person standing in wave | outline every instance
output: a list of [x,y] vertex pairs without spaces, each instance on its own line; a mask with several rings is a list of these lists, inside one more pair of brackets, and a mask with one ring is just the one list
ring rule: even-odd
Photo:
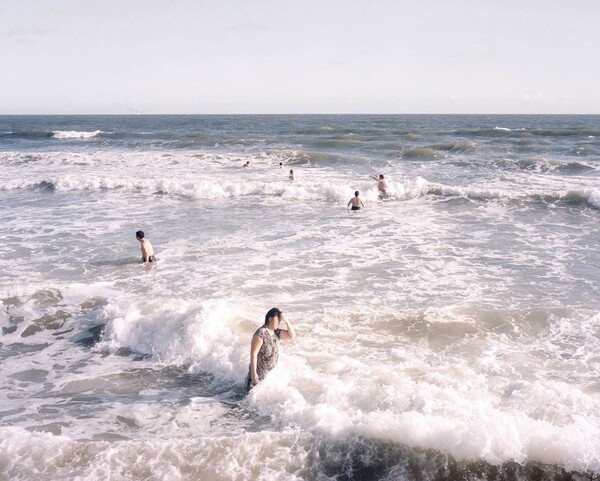
[[355,191],[355,197],[352,198],[348,203],[348,207],[352,206],[351,207],[352,212],[353,211],[360,210],[360,209],[365,207],[362,201],[359,197],[359,191]]
[[147,263],[145,262],[151,263],[155,262],[154,252],[152,245],[148,239],[146,239],[143,231],[136,231],[136,238],[141,244],[142,262]]
[[[297,336],[292,325],[289,321],[284,319],[283,314],[279,308],[272,308],[266,313],[264,325],[255,332],[251,340],[250,359],[249,371],[246,380],[245,386],[247,391],[249,391],[262,380],[277,364],[279,355],[279,339],[289,340],[293,339]],[[286,325],[287,329],[278,328],[283,321]]]
[[378,189],[380,193],[380,195],[385,196],[386,194],[387,185],[383,174],[380,174],[379,177],[374,176],[376,175],[371,175],[370,178],[371,178],[378,182]]
[[294,179],[294,174],[293,170],[290,170],[288,178],[291,181],[295,180]]

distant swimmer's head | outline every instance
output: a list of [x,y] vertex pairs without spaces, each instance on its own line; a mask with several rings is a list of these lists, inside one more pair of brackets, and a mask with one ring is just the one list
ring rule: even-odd
[[356,196],[354,197],[358,197],[359,195],[359,191],[355,191],[354,195]]
[[279,320],[282,314],[281,310],[275,307],[274,307],[267,312],[265,316],[265,322],[264,324],[265,326],[269,324],[273,318],[277,318],[277,320]]
[[136,237],[139,241],[140,240],[144,238],[144,232],[142,231],[137,231],[136,233]]
[[384,175],[382,174],[380,174],[379,177],[380,179],[384,179]]

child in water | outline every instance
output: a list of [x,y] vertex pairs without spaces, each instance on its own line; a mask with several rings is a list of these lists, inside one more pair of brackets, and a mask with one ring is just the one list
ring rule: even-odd
[[147,263],[145,262],[151,263],[155,262],[154,252],[152,245],[148,239],[146,239],[143,231],[136,231],[136,238],[141,244],[142,262]]

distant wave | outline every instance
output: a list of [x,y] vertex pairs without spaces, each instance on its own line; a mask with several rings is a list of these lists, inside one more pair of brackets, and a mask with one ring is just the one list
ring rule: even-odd
[[597,170],[595,166],[587,164],[583,162],[575,161],[570,161],[566,162],[553,159],[549,159],[541,157],[531,157],[522,159],[500,159],[495,161],[493,165],[502,169],[532,171],[542,173],[556,172],[566,174],[583,174]]
[[30,131],[20,131],[0,132],[0,140],[34,140],[55,139],[59,140],[76,139],[88,139],[97,137],[106,134],[110,134],[110,132],[105,132],[100,130],[90,131],[68,131],[56,130],[52,131],[36,130]]
[[0,132],[0,139],[11,140],[15,139],[34,140],[38,139],[40,140],[53,138],[61,140],[66,139],[85,139],[97,137],[103,134],[107,134],[109,132],[104,132],[100,130],[90,131],[66,131],[56,130],[54,131],[22,131]]
[[536,193],[511,193],[500,190],[490,190],[468,187],[452,187],[441,185],[436,186],[432,184],[427,193],[447,197],[462,197],[474,200],[490,200],[494,199],[521,202],[528,202],[552,204],[561,203],[576,206],[587,206],[600,209],[600,189],[560,192]]
[[230,181],[199,180],[193,182],[180,179],[140,179],[86,176],[65,176],[60,178],[48,178],[33,180],[14,179],[0,184],[0,190],[17,190],[26,189],[51,192],[98,191],[143,192],[156,195],[172,195],[196,200],[205,199],[220,199],[250,196],[266,196],[281,197],[302,200],[347,201],[351,193],[350,187],[330,181],[309,184],[293,183],[286,181]]
[[47,139],[53,137],[53,132],[49,131],[11,131],[9,132],[0,132],[0,140],[27,139],[25,140]]
[[96,137],[104,133],[103,131],[97,130],[92,132],[88,131],[53,131],[52,137],[56,139],[84,139]]
[[356,138],[343,136],[345,137],[317,138],[311,139],[307,143],[308,146],[313,149],[339,149],[343,150],[356,148],[364,145],[364,141]]
[[436,159],[442,157],[443,154],[431,148],[427,148],[421,147],[423,148],[414,148],[403,151],[400,155],[401,158],[406,159]]
[[330,154],[322,152],[304,151],[295,151],[292,156],[283,154],[288,165],[296,166],[313,165],[326,165],[338,162],[342,160],[341,156],[337,154]]
[[[13,179],[0,185],[0,190],[14,190],[27,189],[50,192],[91,191],[106,191],[143,192],[156,195],[172,195],[196,200],[233,198],[249,196],[269,196],[308,201],[347,202],[351,189],[348,185],[330,180],[309,183],[280,181],[252,181],[248,182],[203,180],[189,181],[182,179],[140,179],[84,176],[86,177],[66,176],[59,178],[48,178],[36,180]],[[405,200],[431,196],[451,198],[464,198],[477,201],[499,200],[508,201],[589,206],[600,209],[600,189],[587,189],[563,191],[535,192],[522,192],[472,186],[452,186],[429,181],[421,177],[399,181],[388,181],[389,200]],[[370,201],[378,198],[375,188],[362,190],[364,198]]]
[[553,192],[543,193],[513,192],[497,189],[488,189],[471,186],[452,186],[428,181],[420,177],[401,182],[389,182],[391,196],[400,200],[412,198],[417,198],[430,195],[449,198],[464,198],[477,201],[498,200],[521,202],[537,202],[550,204],[559,203],[577,206],[587,206],[600,209],[600,189],[592,189],[572,190],[564,192]]
[[408,160],[415,159],[420,160],[437,159],[445,157],[448,154],[456,153],[457,154],[472,152],[477,149],[477,144],[473,142],[464,141],[466,142],[447,142],[429,145],[429,146],[411,148],[401,151],[395,151],[390,154],[389,157],[394,158],[399,158]]
[[445,143],[434,144],[428,147],[434,150],[440,151],[462,153],[467,152],[471,152],[477,149],[477,144],[473,142],[447,142]]
[[600,135],[600,129],[590,128],[510,128],[501,126],[497,126],[493,128],[469,129],[462,129],[450,132],[455,135],[471,137],[496,137],[500,136],[515,137],[571,137],[575,137],[594,138]]

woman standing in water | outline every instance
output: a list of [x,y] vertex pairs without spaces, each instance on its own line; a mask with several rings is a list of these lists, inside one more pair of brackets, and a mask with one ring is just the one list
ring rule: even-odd
[[[279,339],[291,340],[295,338],[296,334],[294,329],[290,322],[284,319],[283,314],[279,308],[272,308],[266,313],[264,325],[257,330],[254,334],[251,341],[250,362],[249,370],[245,386],[248,391],[262,380],[270,370],[274,368],[278,361],[279,353]],[[286,325],[287,329],[278,328],[283,321]]]

